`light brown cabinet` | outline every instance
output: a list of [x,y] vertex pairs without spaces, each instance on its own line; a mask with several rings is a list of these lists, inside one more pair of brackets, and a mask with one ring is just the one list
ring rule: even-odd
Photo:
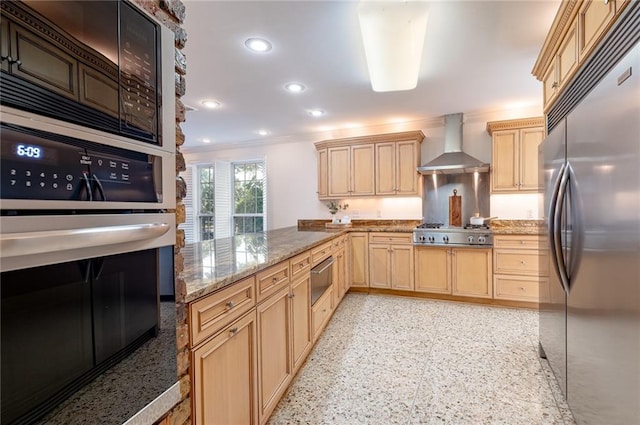
[[345,235],[333,239],[333,256],[335,260],[333,267],[332,281],[333,283],[333,296],[334,298],[333,305],[337,306],[346,293],[347,289],[346,262],[346,256],[347,236]]
[[479,248],[418,247],[417,247],[415,251],[415,291],[439,293],[471,297],[492,298],[492,266],[491,249]]
[[543,190],[539,181],[538,158],[538,147],[542,143],[545,134],[543,117],[525,119],[487,122],[487,130],[492,137],[491,192],[496,193],[536,192]]
[[328,198],[341,198],[353,196],[375,195],[374,174],[374,144],[368,144],[366,145],[346,146],[331,148],[328,149]]
[[537,79],[543,83],[543,98],[544,112],[548,113],[578,71],[579,67],[585,63],[594,51],[595,47],[608,31],[627,4],[629,0],[572,0],[561,2],[558,11],[533,68],[532,73]]
[[295,373],[303,363],[312,346],[313,339],[311,317],[311,298],[310,277],[308,271],[306,275],[291,284],[291,327],[293,358],[293,372]]
[[254,309],[234,322],[227,325],[220,333],[197,348],[192,352],[193,424],[201,425],[258,424],[257,383],[256,314]]
[[331,286],[315,303],[312,307],[313,341],[316,342],[319,336],[329,320],[335,306],[334,305],[333,289]]
[[328,197],[328,149],[324,148],[317,151],[318,157],[318,169],[317,176],[318,180],[317,185],[318,189],[317,193],[319,198],[323,199]]
[[425,135],[420,131],[408,132],[387,134],[321,141],[315,144],[318,154],[318,198],[323,199],[339,199],[355,196],[378,196],[419,195],[419,175],[416,170],[419,160],[420,145]]
[[413,291],[414,287],[414,264],[412,239],[412,234],[408,233],[371,233],[369,236],[369,262],[370,266],[369,275],[369,286],[376,288],[384,288]]
[[533,302],[547,301],[549,297],[548,293],[549,289],[548,275],[549,257],[548,250],[539,248],[546,245],[546,238],[535,235],[495,235],[494,240],[494,256],[493,260],[494,266],[494,297],[498,299]]
[[367,232],[350,232],[348,236],[348,252],[349,258],[347,278],[349,282],[348,287],[369,287],[369,257],[368,234]]
[[418,142],[411,140],[376,144],[375,189],[376,195],[417,195],[419,190],[419,181],[416,169],[418,165]]
[[258,382],[259,418],[259,423],[264,424],[287,387],[293,375],[293,362],[291,356],[292,351],[291,346],[292,341],[291,328],[290,287],[285,287],[256,308],[257,318]]

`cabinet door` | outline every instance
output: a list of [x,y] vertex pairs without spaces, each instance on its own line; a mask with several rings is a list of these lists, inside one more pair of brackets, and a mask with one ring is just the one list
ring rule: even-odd
[[578,45],[577,22],[572,25],[572,26],[568,33],[565,36],[559,49],[556,57],[557,65],[557,78],[558,83],[561,87],[565,85],[569,76],[578,65]]
[[585,0],[582,4],[581,8],[578,14],[579,43],[580,57],[581,62],[586,57],[597,43],[607,28],[609,23],[615,14],[615,1],[591,0]]
[[334,306],[337,306],[346,293],[346,285],[345,262],[345,250],[346,249],[342,248],[334,253],[335,262],[333,268],[333,276]]
[[257,306],[258,375],[259,422],[264,423],[276,405],[281,395],[285,390],[292,377],[291,345],[290,324],[290,290],[288,286]]
[[361,287],[369,287],[369,261],[368,238],[368,233],[364,232],[354,232],[349,234],[349,277],[348,275],[349,282],[348,286]]
[[418,174],[416,168],[418,165],[418,143],[414,141],[405,141],[396,143],[396,174],[395,178],[396,184],[395,188],[398,195],[414,195],[418,194]]
[[370,280],[369,285],[371,287],[384,288],[391,288],[390,270],[391,266],[390,258],[391,256],[391,246],[386,244],[385,245],[371,244],[369,247],[369,255],[370,271],[369,276]]
[[396,191],[396,143],[379,143],[375,145],[376,152],[375,159],[376,164],[375,171],[375,189],[376,195],[395,195]]
[[542,190],[542,184],[539,180],[538,159],[538,146],[543,142],[545,132],[543,128],[530,128],[521,130],[520,135],[520,177],[519,190],[524,191],[538,191]]
[[492,189],[493,192],[510,192],[518,190],[518,154],[519,130],[505,130],[495,132],[493,136],[491,177]]
[[14,60],[19,60],[20,64],[13,65],[10,71],[21,78],[34,83],[52,91],[75,100],[78,100],[78,62],[72,57],[57,47],[17,25],[11,25],[11,51]]
[[452,250],[452,293],[456,295],[488,298],[492,297],[492,249],[466,249],[458,248]]
[[543,101],[545,112],[550,106],[552,101],[555,100],[556,94],[559,88],[559,84],[557,74],[557,59],[554,59],[550,64],[542,79],[543,87]]
[[345,197],[350,195],[350,156],[351,152],[349,146],[345,147],[327,148],[328,162],[328,197]]
[[414,268],[413,245],[391,245],[391,286],[393,289],[414,291]]
[[307,354],[311,348],[312,340],[311,312],[310,279],[309,272],[305,277],[291,284],[291,319],[292,348],[293,352],[293,372],[297,371],[302,364]]
[[427,247],[416,247],[414,251],[415,255],[415,291],[422,292],[429,292],[451,294],[451,277],[450,252],[448,248]]
[[326,148],[318,150],[318,198],[326,198],[328,195],[328,152]]
[[252,311],[224,329],[216,336],[194,351],[192,364],[193,370],[194,425],[258,424],[257,407],[257,370],[255,312]]
[[351,196],[371,195],[375,195],[375,164],[374,160],[375,156],[373,143],[366,145],[357,145],[351,147],[351,162],[350,166],[351,186]]

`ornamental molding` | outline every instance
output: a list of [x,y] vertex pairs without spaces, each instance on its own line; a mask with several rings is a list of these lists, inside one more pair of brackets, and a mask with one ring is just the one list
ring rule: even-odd
[[487,122],[486,128],[488,133],[491,135],[496,131],[505,130],[509,130],[526,128],[537,127],[545,127],[545,117],[532,117],[530,118],[517,119],[511,120],[507,120]]

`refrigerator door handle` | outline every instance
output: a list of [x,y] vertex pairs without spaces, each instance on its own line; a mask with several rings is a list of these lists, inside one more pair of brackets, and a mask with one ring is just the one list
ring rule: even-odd
[[561,283],[566,293],[569,293],[569,278],[563,252],[561,233],[562,229],[562,216],[563,206],[566,197],[570,174],[569,170],[570,166],[568,162],[565,167],[562,168],[562,172],[559,181],[557,196],[554,208],[553,220],[553,229],[554,233],[553,240],[553,247],[556,270],[560,278]]
[[571,220],[572,225],[570,251],[571,253],[569,263],[567,266],[568,288],[570,289],[575,280],[575,276],[578,270],[582,255],[584,240],[584,219],[582,213],[583,209],[581,203],[579,187],[573,168],[568,163],[567,172],[569,176],[569,185],[571,189],[568,204],[570,208]]
[[556,240],[560,240],[560,224],[556,225],[556,211],[558,208],[558,196],[559,194],[561,181],[564,173],[566,163],[563,163],[560,168],[558,174],[554,183],[549,204],[549,209],[547,215],[548,219],[549,239],[549,244],[550,254],[552,261],[552,265],[559,277],[564,290],[567,291],[567,289],[562,278],[561,272],[559,268],[558,257],[556,250]]

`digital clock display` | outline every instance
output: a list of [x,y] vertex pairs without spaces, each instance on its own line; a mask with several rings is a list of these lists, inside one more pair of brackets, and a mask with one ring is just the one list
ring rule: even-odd
[[37,159],[42,159],[44,151],[44,149],[38,145],[22,144],[15,144],[15,152],[18,157],[23,158]]

